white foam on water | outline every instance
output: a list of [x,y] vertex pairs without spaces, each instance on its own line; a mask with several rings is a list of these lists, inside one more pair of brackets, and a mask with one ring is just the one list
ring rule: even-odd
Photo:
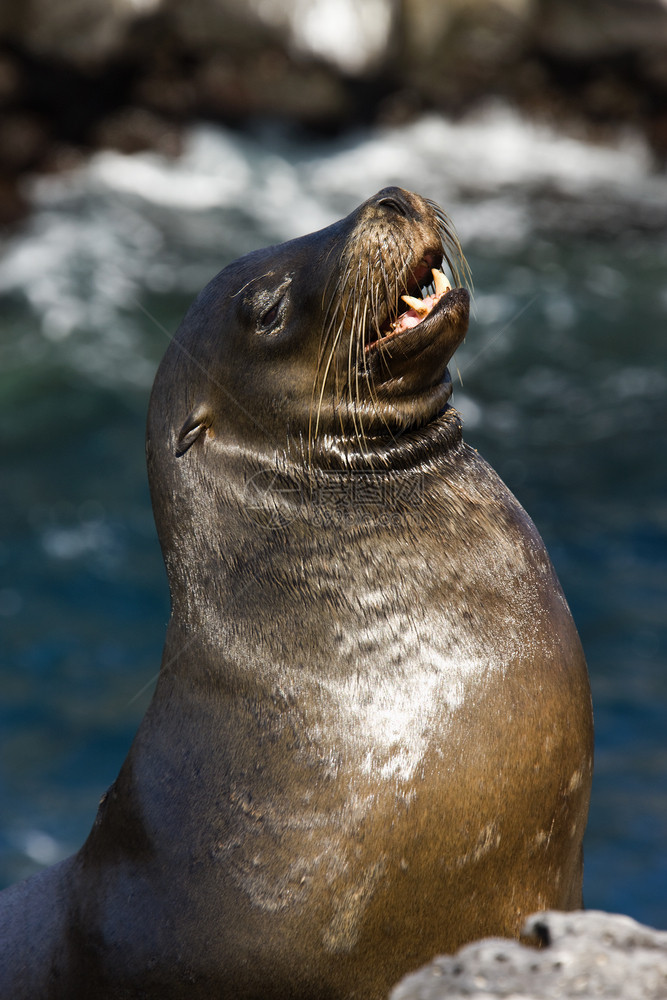
[[252,180],[252,171],[240,148],[236,147],[230,136],[221,133],[216,136],[207,131],[199,131],[192,134],[182,157],[177,160],[168,160],[155,154],[124,155],[116,152],[106,151],[95,155],[87,169],[92,180],[100,188],[134,195],[147,202],[173,210],[204,211],[230,205],[247,196]]
[[17,845],[30,860],[42,865],[52,865],[64,859],[69,853],[68,849],[49,834],[41,830],[35,829],[30,829],[15,837]]
[[[530,122],[500,104],[457,123],[432,113],[400,127],[366,130],[314,148],[282,136],[253,137],[210,126],[196,126],[187,134],[183,156],[171,161],[152,153],[128,155],[102,151],[76,172],[37,180],[31,189],[36,211],[24,229],[5,242],[0,270],[0,293],[23,297],[37,320],[38,337],[58,351],[62,361],[95,381],[149,385],[156,362],[146,341],[145,318],[136,305],[146,292],[195,294],[208,278],[240,252],[307,233],[329,224],[384,186],[396,183],[436,199],[452,216],[466,249],[491,245],[509,252],[529,245],[537,222],[533,194],[567,198],[567,212],[589,211],[591,205],[623,201],[665,214],[667,187],[666,175],[652,173],[649,153],[638,137],[627,137],[610,146],[593,145]],[[509,292],[502,292],[477,300],[478,311],[508,314],[516,302]],[[568,325],[566,309],[553,306],[553,323]]]
[[90,555],[95,555],[105,562],[113,560],[117,544],[110,526],[98,519],[84,521],[78,524],[66,526],[60,525],[47,527],[42,534],[42,544],[46,554],[53,558],[63,560],[71,560]]

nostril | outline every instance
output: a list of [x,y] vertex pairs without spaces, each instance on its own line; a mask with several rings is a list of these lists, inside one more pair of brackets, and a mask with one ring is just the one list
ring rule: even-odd
[[401,196],[398,190],[387,189],[387,193],[380,192],[377,203],[378,205],[389,209],[404,217],[408,217],[409,212],[407,204]]

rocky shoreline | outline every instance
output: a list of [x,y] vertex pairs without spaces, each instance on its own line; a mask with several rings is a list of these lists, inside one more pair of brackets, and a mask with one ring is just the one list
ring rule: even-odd
[[99,148],[113,148],[127,153],[152,148],[170,157],[179,153],[183,126],[200,119],[242,128],[259,121],[278,120],[317,135],[335,134],[356,124],[399,123],[425,110],[437,109],[457,117],[492,97],[501,98],[528,115],[596,141],[629,127],[644,133],[659,165],[667,160],[667,7],[658,0],[596,0],[581,6],[570,0],[486,0],[427,3],[422,0],[301,0],[297,3],[230,0],[194,0],[186,5],[169,0],[61,0],[56,6],[45,0],[9,1],[0,14],[0,223],[18,221],[29,208],[21,186],[25,174],[65,170]]

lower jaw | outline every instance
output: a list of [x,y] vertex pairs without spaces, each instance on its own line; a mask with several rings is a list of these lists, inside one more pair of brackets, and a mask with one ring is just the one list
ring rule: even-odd
[[448,370],[442,381],[418,394],[400,394],[399,387],[380,387],[377,400],[366,399],[355,404],[341,405],[321,414],[317,433],[309,443],[309,460],[313,466],[329,469],[374,469],[405,468],[432,459],[434,453],[451,448],[461,440],[461,421],[457,411],[447,404],[453,390]]
[[371,416],[374,421],[378,421],[378,428],[381,432],[389,428],[396,433],[423,426],[433,421],[449,402],[453,389],[449,370],[445,369],[444,375],[437,383],[417,392],[410,389],[403,389],[401,380],[387,383],[378,387],[376,400],[371,403]]

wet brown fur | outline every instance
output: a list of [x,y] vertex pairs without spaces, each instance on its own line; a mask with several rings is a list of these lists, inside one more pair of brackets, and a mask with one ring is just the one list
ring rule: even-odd
[[530,519],[484,460],[463,443],[446,364],[468,329],[468,293],[454,288],[421,324],[375,348],[364,350],[395,313],[400,294],[445,246],[455,270],[463,259],[437,208],[415,194],[388,188],[328,229],[242,258],[220,273],[193,303],[158,370],[149,408],[147,458],[155,518],[169,578],[172,609],[156,693],[85,844],[73,857],[0,895],[0,996],[20,1000],[211,1000],[382,1000],[399,977],[440,953],[485,935],[517,935],[531,910],[581,907],[582,851],[592,769],[592,721],[587,672],[576,629],[542,541]]

